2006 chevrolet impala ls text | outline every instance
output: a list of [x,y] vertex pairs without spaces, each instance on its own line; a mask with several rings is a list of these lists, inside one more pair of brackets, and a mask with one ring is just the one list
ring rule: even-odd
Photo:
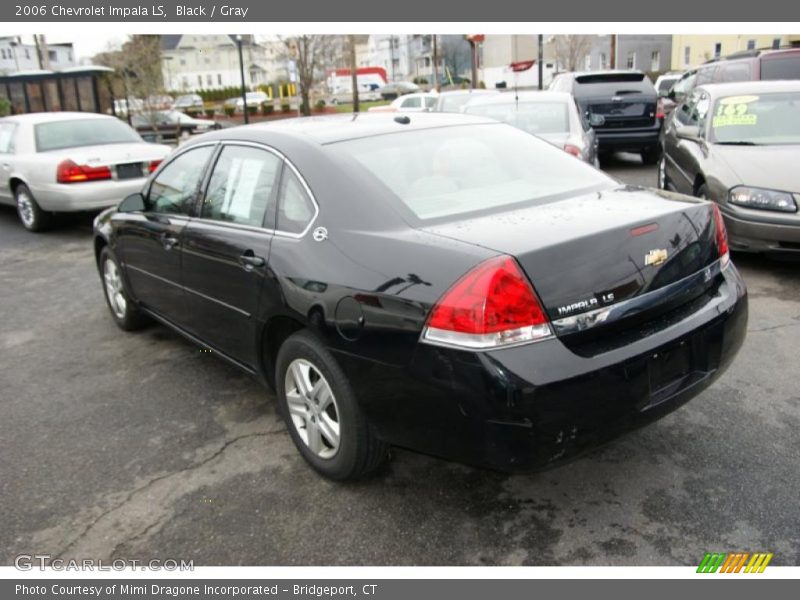
[[625,431],[657,419],[699,394],[729,366],[744,339],[747,319],[746,287],[729,257],[723,219],[713,203],[673,193],[626,186],[548,143],[508,125],[478,117],[442,114],[396,115],[371,114],[313,118],[223,130],[194,138],[161,164],[144,189],[98,217],[95,224],[96,256],[111,314],[121,329],[133,330],[152,317],[273,386],[295,445],[315,470],[332,479],[358,478],[380,466],[392,444],[467,463],[508,470],[527,470],[552,466]]

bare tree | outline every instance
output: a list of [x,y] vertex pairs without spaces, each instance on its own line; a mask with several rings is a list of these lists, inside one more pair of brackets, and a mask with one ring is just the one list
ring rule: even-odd
[[358,77],[356,53],[356,35],[349,35],[349,63],[351,75],[351,79],[353,103],[353,112],[358,113],[360,109],[359,102]]
[[574,71],[578,70],[584,57],[590,52],[594,36],[586,35],[557,35],[555,38],[555,47],[556,57],[558,65],[565,68],[569,71]]
[[455,80],[470,67],[471,59],[470,45],[463,36],[455,35],[442,35],[440,49],[441,53],[441,59],[445,70],[444,77],[451,77]]
[[322,35],[301,35],[282,40],[286,47],[289,55],[296,64],[297,74],[301,97],[301,109],[303,114],[307,116],[311,114],[310,98],[311,90],[320,72],[324,67],[325,58],[334,42],[334,36]]
[[161,108],[158,104],[164,89],[162,69],[160,35],[132,35],[119,50],[110,50],[97,55],[93,58],[94,63],[114,68],[113,87],[114,96],[125,98],[127,106],[128,118],[132,109],[130,99],[141,98],[143,102],[143,114],[151,122],[151,126],[156,130],[157,110]]

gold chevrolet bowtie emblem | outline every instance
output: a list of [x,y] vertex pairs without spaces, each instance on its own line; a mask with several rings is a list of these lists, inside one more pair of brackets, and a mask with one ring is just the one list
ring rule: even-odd
[[668,253],[666,249],[653,249],[648,252],[645,257],[645,266],[657,266],[665,262],[668,257]]

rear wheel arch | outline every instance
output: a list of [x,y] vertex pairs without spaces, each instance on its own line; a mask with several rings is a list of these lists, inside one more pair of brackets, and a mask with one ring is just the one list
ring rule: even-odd
[[23,184],[27,185],[24,180],[17,176],[12,176],[9,180],[9,186],[12,192],[12,193],[16,193],[16,189],[19,185]]
[[261,363],[262,371],[269,385],[276,389],[275,374],[278,353],[283,343],[294,333],[307,327],[298,319],[285,315],[277,315],[270,318],[263,327],[261,335]]
[[100,264],[100,255],[102,251],[105,247],[109,245],[106,239],[99,235],[97,235],[94,240],[94,248],[96,261],[99,267]]
[[705,185],[706,183],[704,176],[702,174],[698,174],[695,179],[693,186],[693,193],[696,197],[701,187]]

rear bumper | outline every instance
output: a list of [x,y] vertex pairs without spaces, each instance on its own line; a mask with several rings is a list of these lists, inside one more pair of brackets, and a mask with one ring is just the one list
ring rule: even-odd
[[726,205],[721,206],[728,234],[730,247],[734,250],[754,252],[769,252],[793,254],[800,254],[800,214],[791,214],[769,213],[763,211],[743,210]]
[[62,184],[52,183],[29,186],[39,206],[46,211],[59,212],[71,212],[100,210],[117,204],[128,195],[141,191],[147,179],[143,177],[137,179],[100,181],[69,184]]
[[[504,470],[534,470],[551,467],[626,432],[663,417],[703,391],[729,366],[744,340],[747,320],[746,288],[737,270],[732,265],[722,272],[718,293],[689,317],[628,345],[588,358],[576,355],[557,339],[493,352],[466,352],[420,344],[411,364],[406,369],[375,364],[349,356],[339,356],[363,408],[380,435],[391,443],[449,459]],[[687,367],[673,378],[654,377],[655,366],[678,355],[689,357]]]
[[650,128],[644,129],[630,129],[608,130],[596,129],[600,150],[633,151],[639,151],[644,149],[658,146],[661,127],[660,123]]

